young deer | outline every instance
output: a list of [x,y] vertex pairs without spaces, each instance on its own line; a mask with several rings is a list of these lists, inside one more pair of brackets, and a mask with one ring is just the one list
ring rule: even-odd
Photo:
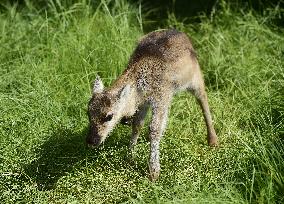
[[128,64],[127,68],[111,87],[105,89],[102,82],[98,76],[94,82],[92,99],[91,97],[88,108],[88,112],[90,124],[90,130],[86,140],[90,146],[98,146],[103,142],[114,127],[122,118],[133,116],[132,127],[132,133],[130,143],[130,149],[132,150],[137,141],[140,130],[143,125],[145,117],[149,106],[152,110],[152,117],[150,125],[150,157],[149,166],[150,180],[155,181],[160,175],[159,148],[160,141],[166,126],[168,114],[172,98],[175,93],[181,90],[186,90],[192,92],[201,106],[207,128],[207,138],[209,146],[217,146],[217,137],[213,126],[208,104],[203,77],[199,66],[195,52],[189,39],[184,33],[173,30],[163,30],[149,33],[140,40]]

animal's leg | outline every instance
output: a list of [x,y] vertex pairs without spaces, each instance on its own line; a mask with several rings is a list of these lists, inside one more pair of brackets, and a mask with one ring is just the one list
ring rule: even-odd
[[200,71],[196,72],[193,81],[188,89],[190,91],[191,91],[196,98],[202,110],[205,121],[207,128],[207,136],[208,144],[211,146],[217,146],[218,144],[218,139],[214,128],[212,119],[211,114],[209,108],[208,100],[207,98],[207,94],[205,90],[205,86],[203,77]]
[[150,180],[153,181],[157,180],[159,176],[160,172],[160,163],[159,150],[160,140],[166,127],[167,120],[168,114],[168,109],[170,104],[170,100],[166,101],[165,101],[158,103],[153,103],[152,106],[152,120],[150,126],[150,157],[149,166]]
[[147,114],[148,110],[148,104],[145,104],[141,106],[135,114],[133,119],[132,126],[132,131],[130,143],[129,147],[132,152],[133,150],[135,145],[136,145],[138,137],[140,133],[140,131],[144,124],[144,120]]

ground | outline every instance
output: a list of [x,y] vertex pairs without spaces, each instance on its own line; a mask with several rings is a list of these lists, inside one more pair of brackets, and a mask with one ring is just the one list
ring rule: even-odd
[[[208,148],[206,141],[206,130],[200,109],[192,96],[187,93],[181,93],[176,96],[172,104],[167,129],[161,144],[161,178],[155,183],[148,181],[148,171],[149,143],[147,139],[147,127],[144,128],[136,149],[135,157],[131,159],[127,148],[129,141],[130,127],[120,125],[116,128],[103,146],[98,149],[87,149],[84,143],[88,126],[88,120],[86,112],[88,101],[91,95],[91,83],[98,73],[108,87],[123,71],[138,39],[147,31],[144,27],[149,21],[140,6],[121,1],[109,4],[104,1],[96,6],[82,0],[72,4],[64,5],[57,1],[49,1],[45,5],[35,5],[29,0],[22,4],[2,4],[0,16],[0,191],[0,199],[5,203],[25,202],[46,203],[241,203],[283,203],[284,177],[284,147],[283,143],[284,95],[284,36],[283,27],[277,24],[283,13],[283,9],[277,6],[265,9],[262,13],[255,12],[249,8],[237,9],[223,1],[215,6],[210,15],[200,15],[197,22],[191,23],[176,18],[174,13],[170,13],[163,23],[163,28],[175,27],[191,37],[203,71],[207,88],[209,101],[220,143],[218,148]],[[161,25],[151,29],[159,29]]]

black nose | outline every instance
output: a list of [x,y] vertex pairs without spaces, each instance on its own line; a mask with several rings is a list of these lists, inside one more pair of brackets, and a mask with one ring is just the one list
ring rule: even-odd
[[90,124],[89,129],[89,131],[86,138],[86,142],[88,145],[89,146],[95,147],[100,145],[101,141],[101,137],[98,133],[97,127]]
[[98,146],[100,143],[100,138],[88,136],[86,139],[86,143],[90,146]]

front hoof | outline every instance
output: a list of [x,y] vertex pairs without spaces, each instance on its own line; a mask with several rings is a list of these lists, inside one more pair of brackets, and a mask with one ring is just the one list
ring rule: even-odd
[[215,137],[211,137],[208,141],[208,145],[211,147],[217,147],[218,145],[218,140],[216,136]]
[[150,172],[149,178],[151,182],[154,182],[158,180],[160,173],[161,172],[156,172],[158,171],[154,172]]

